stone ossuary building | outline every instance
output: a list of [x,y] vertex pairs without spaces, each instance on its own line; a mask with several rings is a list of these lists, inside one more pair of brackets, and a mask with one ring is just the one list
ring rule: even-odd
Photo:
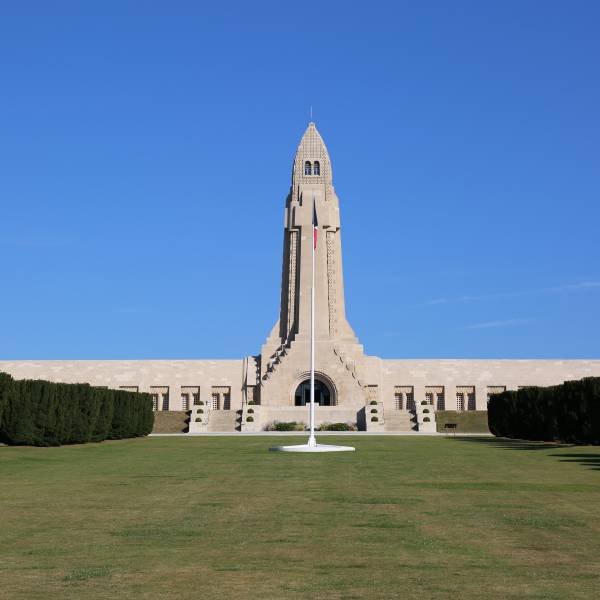
[[[600,360],[387,360],[365,355],[345,315],[339,200],[334,191],[330,158],[324,142],[312,122],[300,142],[294,161],[291,190],[286,200],[280,317],[258,355],[236,360],[24,361],[0,361],[0,369],[18,379],[43,379],[59,382],[87,382],[93,385],[152,393],[156,410],[194,410],[202,406],[202,423],[191,419],[190,431],[209,431],[260,430],[273,421],[308,421],[310,346],[310,309],[312,221],[312,200],[314,191],[319,227],[319,241],[315,254],[315,325],[316,425],[325,422],[357,422],[360,429],[405,430],[435,430],[435,419],[423,422],[423,408],[434,418],[436,410],[486,410],[489,394],[528,385],[552,385],[587,376],[600,376]],[[248,409],[253,409],[254,423],[247,422]],[[371,422],[373,408],[377,410],[378,422]]]

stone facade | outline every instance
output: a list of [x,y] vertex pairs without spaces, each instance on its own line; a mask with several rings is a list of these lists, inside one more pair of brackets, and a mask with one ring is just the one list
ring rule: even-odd
[[[259,430],[276,421],[309,421],[309,407],[304,405],[297,388],[309,377],[310,355],[310,307],[313,198],[318,216],[318,242],[315,256],[315,377],[329,392],[315,412],[316,425],[326,422],[356,422],[361,429],[404,430],[434,430],[436,410],[486,410],[488,394],[529,385],[555,385],[571,379],[600,375],[600,360],[386,360],[365,355],[345,315],[339,202],[333,187],[331,163],[324,142],[311,122],[299,145],[293,165],[292,185],[286,200],[280,312],[278,320],[259,355],[239,360],[51,361],[0,361],[0,369],[18,379],[44,379],[57,382],[87,382],[95,386],[130,389],[153,394],[156,410],[193,410],[196,405],[203,407],[202,423],[191,419],[190,431]],[[428,423],[422,420],[425,401],[433,419]]]

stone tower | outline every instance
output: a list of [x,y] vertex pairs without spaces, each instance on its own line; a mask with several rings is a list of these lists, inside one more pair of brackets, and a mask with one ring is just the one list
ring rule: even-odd
[[339,201],[333,189],[331,163],[327,149],[314,124],[310,123],[298,147],[293,166],[291,190],[286,200],[282,273],[282,286],[278,337],[282,343],[310,340],[310,313],[311,261],[313,193],[315,200],[319,224],[317,248],[315,252],[315,340],[341,340],[356,343],[356,338],[345,317],[341,248]]
[[318,241],[315,253],[315,366],[317,379],[326,384],[335,398],[335,405],[364,403],[364,392],[360,376],[364,371],[364,354],[345,316],[345,308],[342,263],[339,202],[333,188],[331,162],[325,144],[314,123],[310,123],[299,144],[293,165],[291,190],[286,200],[285,213],[280,314],[279,319],[262,351],[260,367],[261,404],[286,405],[293,403],[295,388],[308,371],[310,354],[312,209],[314,196],[318,220]]

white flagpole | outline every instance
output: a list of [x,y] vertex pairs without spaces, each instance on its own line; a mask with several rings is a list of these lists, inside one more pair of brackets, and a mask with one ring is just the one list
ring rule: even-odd
[[315,344],[314,335],[314,266],[315,262],[314,219],[314,213],[316,210],[314,192],[314,187],[313,190],[313,218],[312,263],[311,303],[311,360],[310,383],[311,387],[310,392],[310,435],[308,443],[308,446],[312,447],[316,447],[316,440],[314,434],[314,342]]
[[316,210],[314,188],[313,189],[313,218],[312,251],[312,271],[311,294],[311,355],[310,378],[310,435],[307,445],[277,446],[269,448],[270,451],[309,452],[354,451],[355,447],[323,444],[317,444],[314,433],[314,360],[315,338],[314,326],[315,318],[315,296],[314,285],[315,263],[315,245],[314,241],[315,231],[315,222]]

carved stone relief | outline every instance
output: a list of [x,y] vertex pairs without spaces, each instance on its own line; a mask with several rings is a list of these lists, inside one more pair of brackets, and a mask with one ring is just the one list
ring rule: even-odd
[[333,249],[335,232],[331,231],[327,231],[326,235],[327,247],[327,266],[328,288],[329,327],[330,338],[335,339],[337,331],[337,320],[335,314],[335,274],[334,251]]

